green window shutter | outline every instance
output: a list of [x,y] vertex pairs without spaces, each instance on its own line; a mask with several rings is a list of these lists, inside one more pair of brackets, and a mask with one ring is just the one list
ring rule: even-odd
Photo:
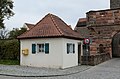
[[75,44],[73,44],[73,53],[75,53]]
[[32,44],[32,54],[35,54],[36,52],[36,44]]
[[67,54],[69,54],[69,44],[67,42]]
[[49,43],[45,43],[45,54],[49,54]]

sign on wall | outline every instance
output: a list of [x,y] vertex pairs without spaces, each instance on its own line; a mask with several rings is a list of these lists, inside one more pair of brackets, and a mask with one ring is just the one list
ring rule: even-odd
[[90,39],[89,38],[85,38],[84,40],[84,44],[90,44]]

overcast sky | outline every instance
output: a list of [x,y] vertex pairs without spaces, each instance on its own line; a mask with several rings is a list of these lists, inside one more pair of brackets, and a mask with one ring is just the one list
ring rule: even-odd
[[109,9],[110,1],[108,0],[14,0],[14,10],[13,10],[15,14],[15,15],[8,20],[7,20],[4,22],[7,28],[9,29],[22,27],[24,23],[31,23],[35,24],[45,16],[46,14],[51,13],[58,16],[65,21],[68,25],[72,25],[73,29],[74,28],[79,18],[84,18],[86,16],[86,12],[90,11],[91,10]]

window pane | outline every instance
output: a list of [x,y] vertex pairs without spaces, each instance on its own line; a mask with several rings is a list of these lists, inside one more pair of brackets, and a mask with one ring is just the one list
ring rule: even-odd
[[42,45],[42,52],[44,52],[44,49],[45,45],[43,43]]
[[67,54],[71,53],[75,53],[75,44],[69,43],[67,43]]
[[74,45],[70,44],[70,48],[68,49],[70,49],[70,53],[73,53],[73,46]]
[[44,44],[41,44],[41,47],[44,48]]
[[38,46],[38,54],[40,52],[44,52],[44,44],[40,44],[36,45]]
[[38,52],[41,52],[41,44],[38,44]]

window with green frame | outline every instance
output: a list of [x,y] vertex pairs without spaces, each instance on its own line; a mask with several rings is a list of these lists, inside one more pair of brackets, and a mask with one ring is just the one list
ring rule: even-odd
[[71,43],[67,43],[67,54],[71,53],[75,53],[75,44]]
[[43,43],[39,44],[40,43],[36,44],[32,44],[32,54],[41,53],[49,54],[49,43]]

